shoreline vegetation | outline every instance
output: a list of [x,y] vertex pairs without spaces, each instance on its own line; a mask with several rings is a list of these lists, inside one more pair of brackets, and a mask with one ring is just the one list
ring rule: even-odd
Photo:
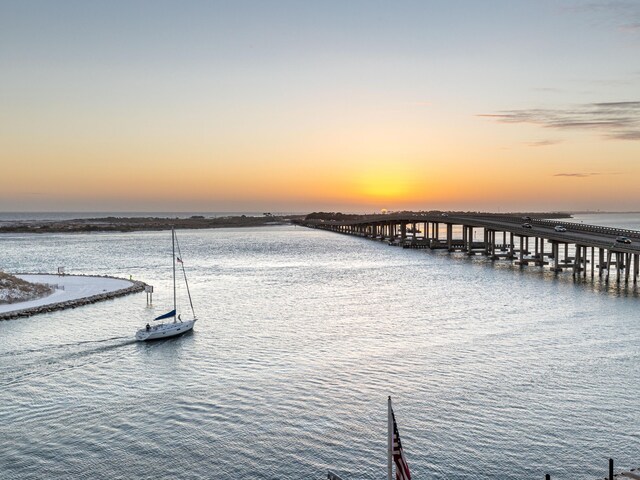
[[35,220],[13,221],[0,225],[0,233],[72,233],[154,231],[168,230],[172,228],[181,229],[199,229],[222,228],[250,227],[274,225],[286,225],[297,219],[303,219],[305,215],[296,215],[278,216],[267,213],[261,216],[245,216],[206,217],[201,215],[196,215],[186,218],[172,217],[116,217],[112,216],[97,218],[88,218],[64,220]]
[[53,293],[53,288],[45,284],[35,283],[28,282],[9,274],[0,271],[0,305],[19,303],[36,299],[47,296]]
[[[0,233],[71,233],[155,231],[168,230],[172,228],[181,229],[201,229],[253,227],[294,224],[303,220],[317,219],[332,220],[350,220],[360,217],[371,217],[371,214],[346,214],[338,212],[314,212],[307,215],[286,215],[280,216],[266,213],[261,216],[249,216],[245,215],[218,217],[206,217],[202,215],[195,215],[187,218],[153,217],[113,217],[115,216],[64,220],[28,220],[4,222],[0,222]],[[495,213],[495,215],[515,215],[528,216],[551,219],[571,218],[571,214],[562,212],[515,212],[513,213]],[[404,211],[396,212],[379,213],[382,220],[385,215],[397,213],[426,214],[434,213],[434,211]],[[450,211],[451,215],[460,214],[481,213],[479,212],[458,212]]]
[[[28,290],[37,291],[38,295],[29,297],[25,296],[12,302],[0,302],[0,306],[14,305],[18,308],[14,310],[0,310],[0,321],[28,317],[39,314],[74,308],[144,291],[147,286],[144,282],[103,275],[99,276],[93,275],[81,275],[33,274],[18,274],[23,275],[42,277],[44,281],[51,280],[51,277],[57,277],[60,284],[54,288],[51,284],[47,284],[35,282],[28,282],[15,276],[0,272],[1,277],[10,277],[7,284],[18,285]],[[68,292],[73,285],[65,285],[64,279],[74,279],[75,283],[81,282],[86,285],[84,279],[91,281],[95,284],[95,280],[101,281],[99,291],[94,288],[93,292],[80,296],[62,297],[54,295],[59,287]],[[128,285],[113,289],[103,288],[105,280],[124,281]],[[47,301],[41,304],[29,305],[30,301],[51,297],[51,301]],[[6,291],[4,285],[0,284],[0,298]]]

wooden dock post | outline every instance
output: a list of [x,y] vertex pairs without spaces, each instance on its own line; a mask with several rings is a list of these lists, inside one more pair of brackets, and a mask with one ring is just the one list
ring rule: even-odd
[[545,480],[551,480],[551,478],[550,474],[546,474],[545,476]]

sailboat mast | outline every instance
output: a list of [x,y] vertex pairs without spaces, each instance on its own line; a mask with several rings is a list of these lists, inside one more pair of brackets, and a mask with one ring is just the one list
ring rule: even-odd
[[176,295],[176,269],[175,242],[175,232],[172,226],[172,250],[173,272],[173,292],[174,314],[174,324],[176,321],[177,316]]

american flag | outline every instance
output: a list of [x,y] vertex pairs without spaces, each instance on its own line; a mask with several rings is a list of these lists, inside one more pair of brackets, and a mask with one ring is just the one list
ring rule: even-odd
[[183,263],[182,259],[180,257],[176,257],[177,262],[182,263]]
[[392,453],[394,462],[396,466],[396,480],[411,480],[411,474],[404,454],[394,413],[391,408],[391,412],[393,423],[393,442]]

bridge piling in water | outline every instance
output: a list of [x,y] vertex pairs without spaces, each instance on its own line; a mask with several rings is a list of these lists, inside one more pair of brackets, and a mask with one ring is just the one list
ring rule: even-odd
[[[323,229],[383,241],[406,248],[445,249],[449,252],[463,252],[470,256],[478,254],[484,255],[494,261],[503,260],[513,261],[522,267],[532,264],[539,267],[550,265],[551,271],[558,273],[570,268],[573,277],[586,279],[589,273],[593,280],[597,263],[598,278],[608,284],[611,276],[611,267],[615,265],[616,285],[621,283],[637,285],[640,268],[640,231],[635,231],[540,219],[526,219],[528,226],[521,223],[523,219],[514,216],[495,214],[451,214],[429,213],[425,214],[400,214],[363,216],[356,219],[332,221],[308,220],[297,222],[307,227]],[[621,243],[617,239],[620,235],[633,239],[631,244]],[[566,230],[555,229],[554,225],[562,225]],[[497,243],[501,233],[502,243]],[[445,227],[441,237],[441,225]],[[476,235],[481,238],[476,241]]]

